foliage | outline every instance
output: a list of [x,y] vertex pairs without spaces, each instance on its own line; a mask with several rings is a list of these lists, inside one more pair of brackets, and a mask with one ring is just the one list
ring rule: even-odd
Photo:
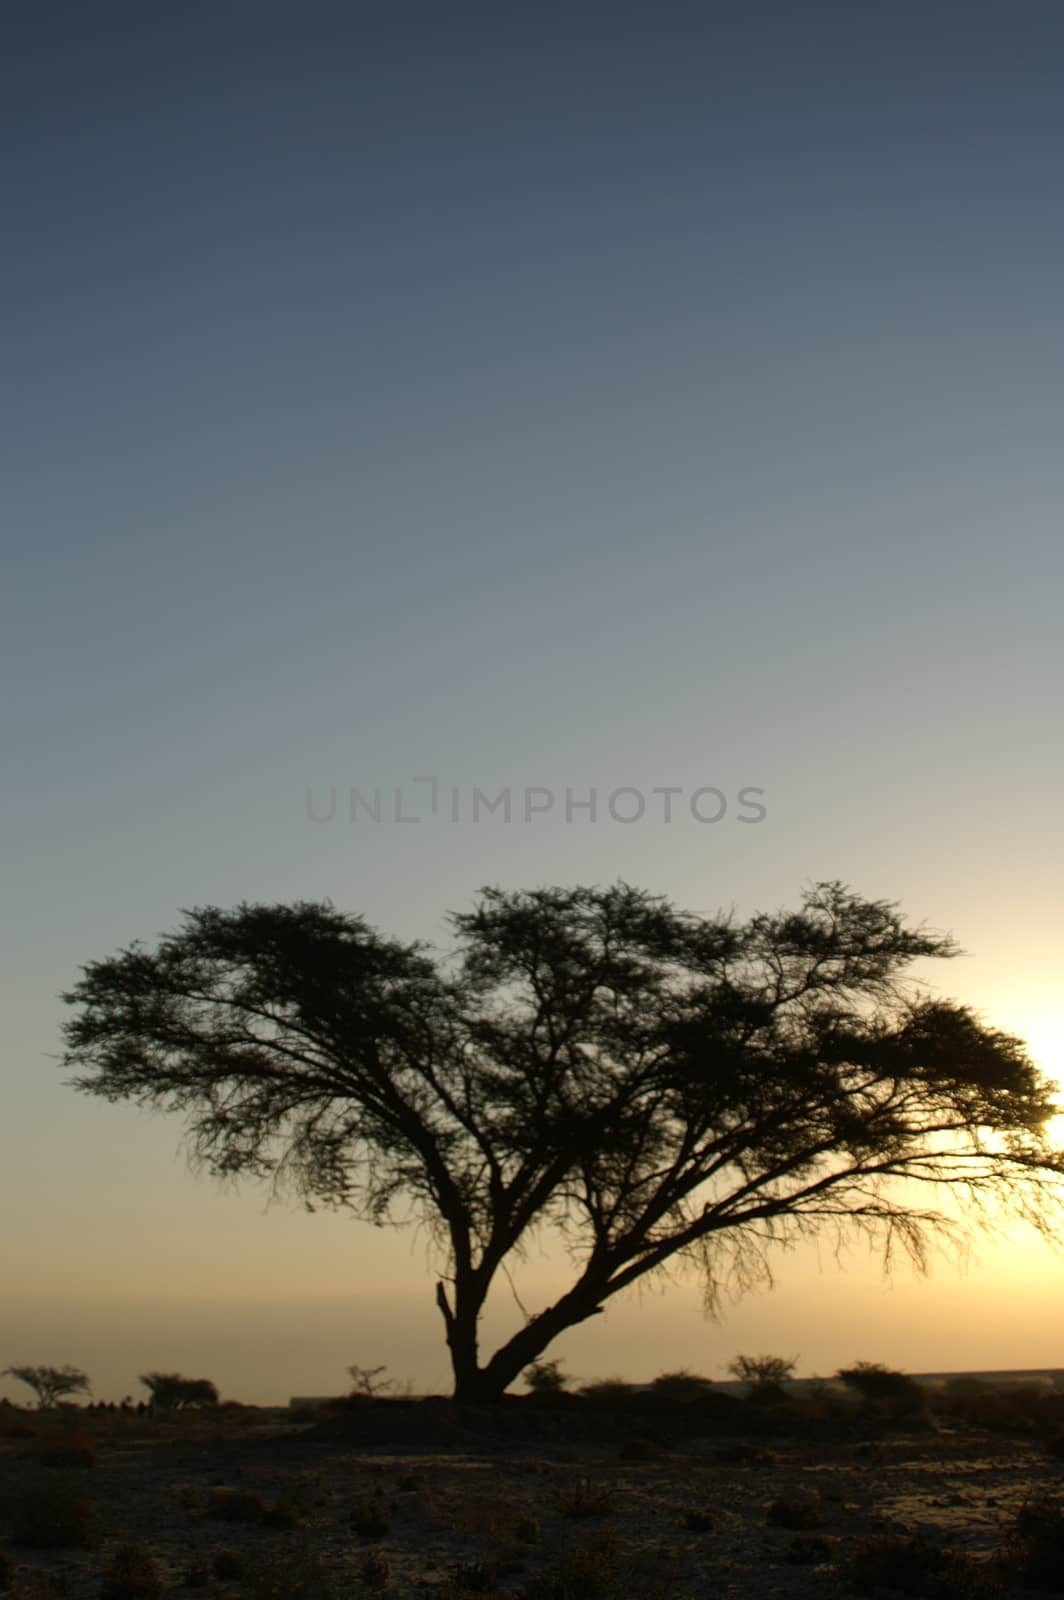
[[1000,1589],[986,1566],[962,1551],[947,1549],[922,1535],[888,1533],[865,1538],[857,1542],[852,1554],[851,1575],[853,1586],[859,1594],[873,1595],[883,1590],[895,1591],[918,1600],[996,1600]]
[[866,1405],[895,1418],[914,1416],[926,1410],[927,1402],[923,1389],[911,1376],[876,1363],[858,1361],[853,1367],[837,1371],[836,1377],[858,1394]]
[[812,1493],[794,1493],[775,1499],[768,1508],[767,1519],[768,1525],[796,1532],[811,1530],[820,1527],[822,1520],[819,1495]]
[[673,1372],[661,1373],[652,1381],[651,1388],[653,1393],[666,1399],[686,1400],[702,1398],[712,1386],[712,1379],[692,1372],[687,1369],[680,1369]]
[[565,1390],[569,1381],[562,1368],[560,1359],[540,1359],[529,1366],[522,1375],[529,1391],[536,1394],[559,1393]]
[[1056,1495],[1031,1496],[1018,1510],[1008,1543],[1005,1558],[1006,1567],[1020,1577],[1027,1588],[1059,1591],[1061,1573],[1064,1568],[1064,1501]]
[[[1064,1157],[1047,1144],[1046,1127],[1057,1106],[1018,1039],[985,1026],[970,1009],[921,992],[905,975],[915,960],[956,954],[950,938],[907,925],[891,902],[863,900],[836,882],[809,889],[797,912],[698,918],[634,887],[484,891],[473,910],[453,916],[453,959],[389,939],[325,902],[196,909],[152,951],[139,945],[87,966],[70,994],[65,1059],[81,1091],[173,1111],[184,1117],[193,1158],[220,1178],[257,1177],[292,1186],[308,1205],[347,1207],[377,1224],[392,1220],[394,1204],[432,1229],[445,1265],[436,1293],[460,1398],[496,1398],[564,1332],[646,1275],[688,1262],[702,1272],[710,1310],[725,1287],[748,1288],[767,1279],[772,1250],[824,1230],[878,1234],[888,1263],[899,1244],[924,1266],[929,1237],[961,1228],[921,1197],[952,1186],[975,1223],[1014,1212],[1053,1237]],[[477,1327],[494,1281],[545,1225],[561,1233],[576,1263],[571,1287],[482,1362]]]
[[206,1515],[211,1519],[229,1522],[260,1523],[266,1513],[266,1506],[261,1496],[253,1491],[218,1487],[211,1489],[208,1495]]
[[177,1373],[150,1372],[141,1376],[139,1381],[149,1389],[153,1405],[166,1410],[176,1410],[188,1407],[213,1406],[219,1404],[219,1394],[216,1386],[207,1379],[188,1379]]
[[4,1372],[30,1387],[37,1397],[39,1408],[44,1409],[54,1407],[64,1398],[72,1394],[90,1392],[90,1384],[87,1376],[82,1370],[72,1366],[23,1365],[10,1367]]
[[768,1355],[751,1356],[739,1355],[728,1365],[728,1371],[740,1381],[747,1383],[751,1394],[775,1393],[781,1390],[783,1384],[793,1378],[798,1358],[785,1358]]
[[351,1365],[346,1369],[353,1382],[353,1394],[367,1398],[372,1398],[392,1390],[395,1386],[395,1379],[384,1379],[380,1376],[387,1371],[387,1365],[382,1365],[372,1368],[366,1368],[356,1365]]
[[158,1564],[150,1549],[140,1543],[126,1543],[116,1548],[111,1557],[100,1588],[100,1600],[156,1600],[163,1588],[162,1578]]

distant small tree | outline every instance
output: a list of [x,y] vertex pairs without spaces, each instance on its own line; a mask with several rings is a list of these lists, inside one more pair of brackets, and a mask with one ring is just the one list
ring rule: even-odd
[[356,1364],[347,1367],[347,1371],[352,1380],[354,1394],[367,1398],[373,1398],[392,1390],[395,1386],[396,1379],[384,1379],[381,1375],[387,1371],[386,1364],[371,1368],[365,1368]]
[[541,1359],[531,1364],[522,1374],[525,1383],[530,1392],[535,1394],[558,1393],[566,1389],[569,1379],[563,1370],[559,1359]]
[[762,1397],[782,1392],[783,1384],[793,1378],[798,1357],[789,1359],[770,1355],[749,1356],[739,1355],[729,1364],[728,1371],[739,1380],[748,1384],[750,1394]]
[[218,1388],[210,1380],[185,1378],[181,1374],[153,1372],[141,1376],[139,1381],[149,1389],[153,1405],[166,1410],[174,1410],[200,1406],[216,1405],[220,1402]]
[[698,1398],[706,1393],[712,1386],[712,1380],[707,1377],[694,1373],[687,1369],[681,1369],[660,1374],[652,1381],[651,1388],[653,1392],[665,1398],[681,1400]]
[[904,1372],[888,1368],[882,1364],[860,1361],[850,1368],[838,1370],[836,1377],[859,1395],[866,1406],[896,1417],[920,1414],[928,1407],[924,1391],[916,1380]]
[[36,1395],[39,1409],[54,1408],[62,1399],[79,1392],[87,1394],[91,1389],[87,1375],[78,1368],[69,1365],[61,1367],[24,1365],[8,1367],[5,1373],[28,1385]]

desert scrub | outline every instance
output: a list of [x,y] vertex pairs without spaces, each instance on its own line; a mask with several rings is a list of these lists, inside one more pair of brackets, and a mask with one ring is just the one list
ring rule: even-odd
[[93,1516],[91,1504],[76,1493],[69,1483],[61,1479],[44,1479],[24,1486],[16,1496],[12,1508],[12,1538],[14,1543],[39,1549],[77,1548],[91,1545],[93,1538]]
[[[280,1558],[271,1557],[268,1562],[249,1563],[241,1585],[241,1600],[341,1600],[328,1575],[321,1556],[304,1543],[300,1548],[288,1551]],[[347,1600],[348,1590],[342,1600]]]
[[603,1517],[612,1514],[614,1490],[613,1485],[597,1485],[587,1476],[579,1478],[564,1490],[559,1499],[559,1510],[563,1516],[575,1520]]
[[162,1589],[162,1578],[158,1564],[151,1550],[143,1544],[127,1543],[118,1547],[113,1553],[104,1572],[99,1592],[101,1600],[156,1600]]
[[786,1558],[789,1563],[796,1565],[819,1565],[830,1561],[834,1553],[833,1541],[820,1534],[804,1532],[796,1534],[786,1547]]
[[919,1600],[998,1600],[1001,1590],[986,1566],[960,1551],[947,1549],[922,1536],[887,1534],[860,1540],[853,1553],[851,1572],[853,1587],[859,1594],[873,1595],[882,1590],[892,1590]]
[[604,1600],[615,1590],[620,1574],[619,1547],[613,1535],[605,1535],[590,1545],[568,1550],[547,1570],[539,1574],[523,1592],[522,1600]]
[[1019,1508],[1000,1564],[1005,1571],[1019,1577],[1026,1588],[1059,1590],[1064,1572],[1064,1504],[1059,1497],[1043,1495],[1030,1498]]
[[287,1500],[275,1502],[265,1507],[261,1519],[263,1526],[276,1531],[289,1531],[301,1525],[303,1516],[300,1506],[294,1501]]
[[822,1521],[819,1496],[812,1493],[795,1493],[790,1495],[779,1497],[768,1506],[766,1518],[768,1525],[796,1532],[810,1531],[820,1526]]
[[229,1522],[258,1523],[262,1521],[266,1508],[261,1496],[251,1491],[226,1488],[212,1488],[208,1494],[206,1515],[211,1519]]
[[379,1506],[371,1503],[357,1508],[351,1513],[350,1524],[354,1532],[364,1538],[381,1538],[391,1532],[392,1526],[391,1520]]
[[378,1550],[371,1550],[364,1555],[359,1567],[359,1577],[362,1584],[373,1591],[387,1587],[391,1580],[391,1567],[386,1557]]

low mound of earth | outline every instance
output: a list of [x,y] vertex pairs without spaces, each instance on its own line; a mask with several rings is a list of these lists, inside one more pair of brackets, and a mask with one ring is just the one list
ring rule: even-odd
[[[678,1420],[678,1407],[612,1406],[522,1401],[475,1409],[438,1401],[351,1406],[310,1426],[285,1425],[274,1413],[221,1424],[191,1418],[179,1424],[77,1417],[77,1430],[97,1444],[93,1468],[41,1468],[33,1438],[0,1439],[0,1539],[15,1561],[14,1595],[98,1600],[102,1575],[119,1544],[147,1545],[159,1564],[164,1600],[204,1595],[259,1600],[348,1600],[376,1589],[394,1600],[434,1594],[453,1600],[478,1592],[515,1598],[567,1593],[630,1600],[700,1600],[713,1593],[739,1600],[849,1593],[853,1553],[863,1539],[892,1532],[918,1534],[980,1559],[1002,1547],[1018,1508],[1033,1495],[1064,1492],[1064,1471],[1039,1441],[996,1436],[970,1429],[896,1435],[878,1441],[800,1437],[756,1420],[737,1402],[699,1420]],[[45,1550],[12,1544],[11,1512],[27,1483],[45,1481],[90,1503],[96,1539],[88,1548]],[[239,1491],[251,1520],[222,1520],[217,1508],[227,1491]],[[258,1519],[255,1505],[290,1507],[291,1518]],[[803,1541],[808,1564],[794,1564],[795,1541]],[[230,1558],[218,1575],[211,1566],[222,1552]]]

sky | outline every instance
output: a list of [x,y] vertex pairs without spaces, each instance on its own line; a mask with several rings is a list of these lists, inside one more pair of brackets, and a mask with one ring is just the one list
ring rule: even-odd
[[[327,898],[395,935],[446,944],[445,912],[468,908],[481,885],[630,881],[704,913],[794,905],[806,883],[835,877],[955,936],[968,955],[932,975],[943,991],[1027,1039],[1044,1070],[1064,1077],[1060,848],[1064,417],[1064,107],[1059,93],[1064,17],[1055,3],[508,3],[191,0],[168,5],[9,0],[0,23],[6,244],[2,272],[3,864],[0,1362],[77,1363],[114,1399],[150,1367],[200,1373],[256,1403],[342,1389],[347,1364],[382,1364],[419,1390],[444,1389],[448,1377],[424,1238],[274,1205],[256,1188],[227,1192],[186,1171],[179,1122],[81,1097],[63,1083],[60,999],[83,963],[174,929],[184,906]],[[583,1378],[689,1366],[718,1378],[738,1350],[794,1355],[808,1373],[867,1358],[922,1371],[1063,1364],[1064,1263],[1044,1244],[1015,1232],[923,1281],[902,1269],[889,1284],[859,1246],[845,1270],[808,1250],[780,1261],[777,1286],[706,1322],[692,1281],[625,1296],[553,1351]],[[545,1305],[565,1286],[565,1263],[546,1246],[518,1274],[523,1299]],[[493,1304],[485,1338],[513,1330],[514,1305]]]

